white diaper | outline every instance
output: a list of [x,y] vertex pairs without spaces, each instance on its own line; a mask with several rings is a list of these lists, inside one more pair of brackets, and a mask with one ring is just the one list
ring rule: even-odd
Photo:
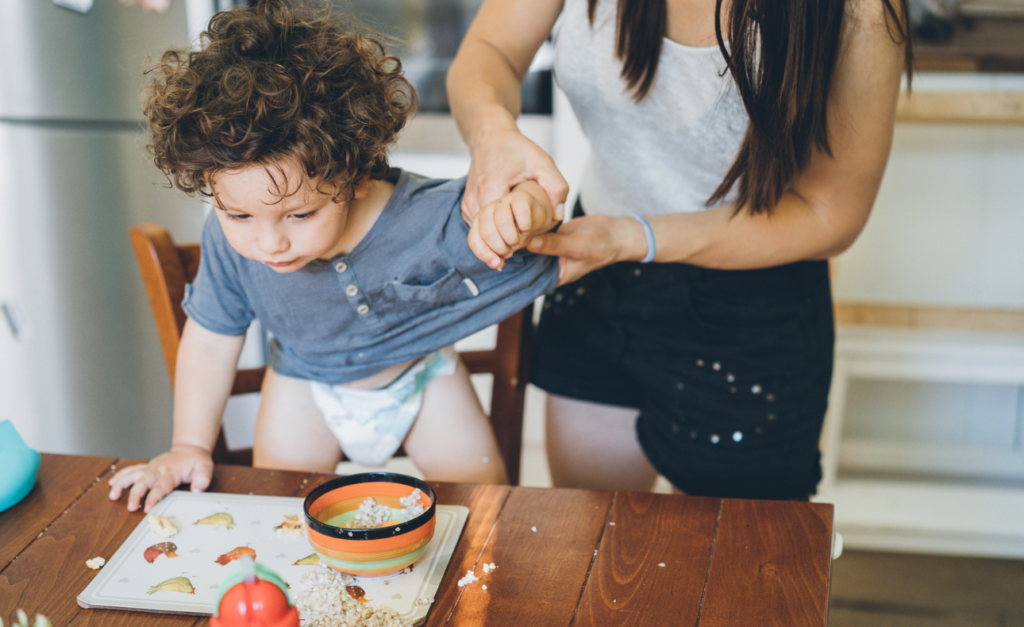
[[421,359],[385,388],[367,390],[315,382],[311,383],[314,401],[324,416],[327,425],[337,438],[346,457],[365,466],[381,466],[393,456],[410,430],[421,408],[424,389],[436,376],[454,374],[458,360],[453,346],[449,346],[434,352]]

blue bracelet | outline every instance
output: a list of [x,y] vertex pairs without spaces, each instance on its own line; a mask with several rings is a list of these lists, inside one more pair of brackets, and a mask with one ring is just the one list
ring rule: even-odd
[[656,253],[656,245],[653,231],[648,221],[644,216],[637,214],[629,214],[629,216],[635,219],[639,222],[643,229],[647,245],[647,253],[645,257],[639,261],[641,263],[648,263],[654,260]]

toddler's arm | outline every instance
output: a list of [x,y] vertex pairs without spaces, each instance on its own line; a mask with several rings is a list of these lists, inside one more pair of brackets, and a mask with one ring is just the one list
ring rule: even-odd
[[518,184],[506,195],[485,205],[474,218],[468,238],[469,246],[476,256],[493,268],[502,269],[505,259],[524,246],[530,237],[550,230],[561,221],[562,216],[557,214],[546,192],[536,181],[529,180]]
[[171,450],[156,457],[148,463],[121,469],[109,480],[111,501],[119,499],[123,490],[130,486],[127,508],[135,512],[148,491],[143,510],[148,513],[157,502],[182,483],[190,483],[192,491],[204,491],[212,479],[213,465],[211,454],[219,432],[221,419],[233,382],[244,336],[224,336],[207,330],[189,319],[184,328],[177,356],[174,396],[174,424]]

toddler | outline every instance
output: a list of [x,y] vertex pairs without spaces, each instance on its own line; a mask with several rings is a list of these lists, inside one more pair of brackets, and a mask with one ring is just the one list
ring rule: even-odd
[[205,196],[213,207],[202,234],[200,269],[182,304],[189,317],[180,341],[175,380],[172,449],[145,464],[122,469],[110,481],[110,498],[116,500],[129,485],[128,510],[147,510],[182,482],[199,492],[209,485],[213,467],[211,455],[247,328],[257,318],[274,339],[255,430],[254,464],[261,467],[331,472],[342,455],[368,465],[382,465],[401,444],[429,480],[489,483],[508,481],[491,427],[474,394],[467,371],[452,349],[453,342],[508,317],[556,285],[558,265],[553,258],[511,253],[488,267],[473,254],[467,241],[506,243],[515,250],[527,236],[549,230],[557,223],[549,198],[535,182],[523,182],[467,225],[459,214],[465,180],[430,180],[388,167],[388,149],[415,108],[416,99],[396,57],[328,12],[301,13],[276,0],[215,15],[198,51],[168,51],[158,65],[144,104],[156,164],[183,192]]

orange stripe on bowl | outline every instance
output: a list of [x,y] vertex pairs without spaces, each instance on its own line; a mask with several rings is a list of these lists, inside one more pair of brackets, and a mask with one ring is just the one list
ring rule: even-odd
[[345,553],[368,553],[391,550],[414,543],[427,536],[432,534],[436,524],[436,517],[419,527],[405,533],[397,533],[393,536],[372,540],[335,538],[318,532],[307,526],[307,534],[310,541],[314,546]]
[[367,562],[378,561],[397,558],[401,556],[415,551],[429,543],[433,536],[425,536],[425,537],[413,543],[403,545],[394,549],[369,552],[353,552],[333,550],[320,545],[314,545],[314,548],[319,552],[332,558],[352,562]]

